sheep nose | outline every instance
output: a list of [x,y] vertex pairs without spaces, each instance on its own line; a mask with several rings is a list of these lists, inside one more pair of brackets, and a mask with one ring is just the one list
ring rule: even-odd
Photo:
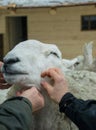
[[6,60],[5,58],[4,63],[5,64],[13,64],[19,62],[21,60],[17,57],[15,58],[10,58]]
[[12,65],[18,62],[20,62],[20,59],[17,57],[14,58],[4,59],[4,66],[3,67],[5,68],[9,66],[10,65]]

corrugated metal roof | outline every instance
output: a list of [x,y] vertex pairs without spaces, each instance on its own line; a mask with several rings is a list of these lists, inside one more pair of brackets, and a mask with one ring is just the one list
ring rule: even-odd
[[81,4],[91,4],[89,3],[93,4],[91,3],[96,3],[96,0],[0,0],[0,5],[3,6],[7,6],[11,7],[8,5],[14,5],[13,8],[14,6],[19,7],[38,7],[43,6],[41,7],[46,6],[63,6],[70,5],[74,5],[78,4],[76,5]]

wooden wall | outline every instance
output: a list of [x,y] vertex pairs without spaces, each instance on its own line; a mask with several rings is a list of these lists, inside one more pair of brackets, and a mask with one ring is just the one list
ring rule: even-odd
[[52,15],[49,8],[45,9],[37,9],[36,13],[33,13],[36,11],[33,11],[32,15],[30,15],[29,20],[29,26],[31,26],[31,28],[29,28],[29,38],[33,38],[38,39],[42,41],[52,43],[56,43],[59,47],[63,54],[63,57],[72,58],[82,53],[82,46],[87,42],[94,41],[94,44],[96,44],[96,31],[81,31],[81,16],[84,15],[96,14],[96,7],[92,6],[78,6],[76,7],[67,7],[57,8],[56,10],[56,14]]
[[81,16],[84,15],[91,15],[96,14],[96,7],[93,5],[89,5],[91,6],[84,6],[66,7],[59,7],[54,9],[48,8],[36,8],[18,9],[14,12],[15,11],[9,10],[3,11],[2,15],[0,15],[0,32],[4,33],[5,39],[4,46],[7,46],[7,50],[6,48],[4,51],[5,54],[8,50],[8,36],[6,32],[6,22],[5,20],[6,16],[27,16],[27,20],[28,20],[27,24],[28,28],[28,39],[35,39],[39,40],[43,42],[51,43],[55,43],[59,48],[62,52],[64,58],[73,58],[77,56],[78,55],[82,54],[82,46],[87,42],[94,41],[94,51],[93,53],[96,57],[96,31],[81,31]]

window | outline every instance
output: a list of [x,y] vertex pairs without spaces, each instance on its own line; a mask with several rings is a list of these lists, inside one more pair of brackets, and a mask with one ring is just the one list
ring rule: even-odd
[[87,16],[82,16],[81,19],[81,29],[84,30],[96,30],[96,15],[85,15]]

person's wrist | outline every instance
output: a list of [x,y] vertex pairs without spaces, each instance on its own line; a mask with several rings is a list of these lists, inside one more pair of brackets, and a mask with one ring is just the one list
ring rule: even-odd
[[63,92],[62,92],[59,98],[58,103],[61,101],[62,97],[66,95],[66,94],[70,92],[67,90]]

